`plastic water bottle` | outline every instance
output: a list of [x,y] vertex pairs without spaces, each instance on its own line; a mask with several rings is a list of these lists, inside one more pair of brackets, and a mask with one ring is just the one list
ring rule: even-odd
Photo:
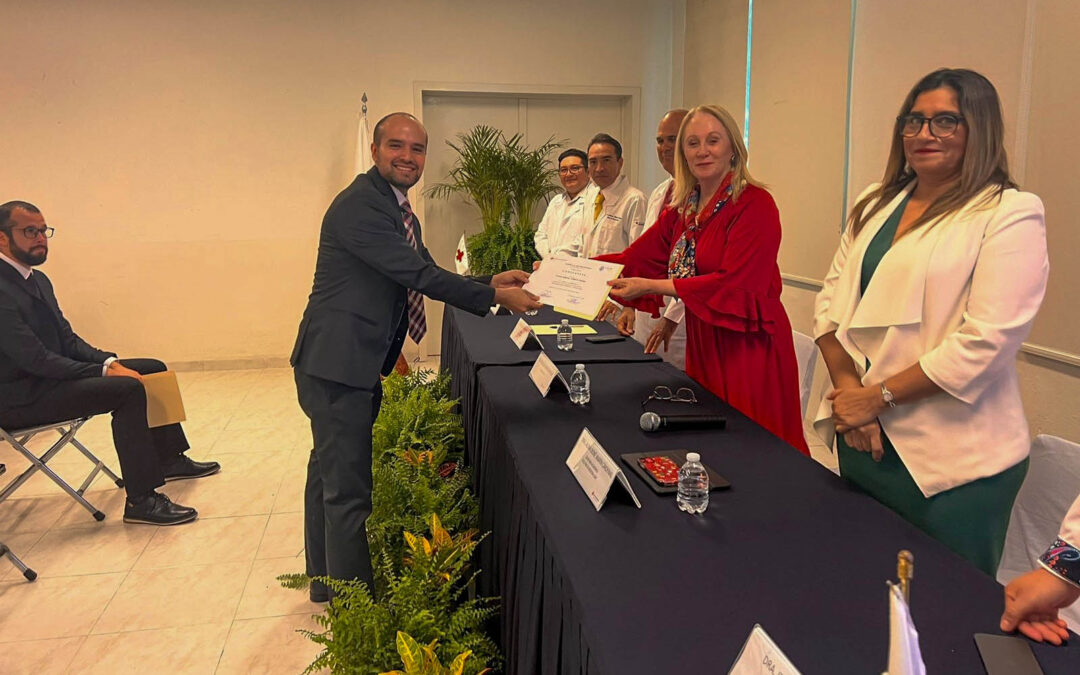
[[707,509],[709,501],[709,478],[698,453],[689,452],[686,456],[686,463],[679,469],[677,504],[680,509],[691,514],[701,514]]
[[590,380],[583,364],[576,364],[575,370],[571,376],[570,383],[570,399],[572,403],[583,405],[589,403],[590,399]]
[[573,331],[567,319],[562,319],[556,333],[556,341],[558,349],[564,351],[571,351],[573,348]]

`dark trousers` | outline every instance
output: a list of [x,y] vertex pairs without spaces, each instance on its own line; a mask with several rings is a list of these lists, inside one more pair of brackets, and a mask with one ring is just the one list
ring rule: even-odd
[[[102,377],[61,381],[30,405],[7,409],[0,407],[0,424],[9,431],[111,412],[113,438],[128,496],[139,496],[165,484],[162,467],[190,447],[179,423],[151,429],[147,426],[145,390],[140,382],[130,377]],[[152,359],[122,359],[121,364],[142,374],[166,371],[165,363]]]
[[300,406],[311,421],[313,448],[309,459],[305,497],[305,525],[306,571],[309,576],[327,576],[338,579],[363,581],[373,590],[373,576],[365,525],[372,508],[372,427],[380,406],[382,394],[381,384],[377,381],[372,389],[359,389],[294,371]]

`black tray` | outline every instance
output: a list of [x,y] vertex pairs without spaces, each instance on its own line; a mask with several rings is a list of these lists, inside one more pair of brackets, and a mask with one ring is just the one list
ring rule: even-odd
[[[685,463],[688,450],[669,450],[671,451],[630,453],[620,455],[621,460],[626,464],[656,493],[664,495],[677,493],[677,486],[664,486],[655,481],[651,475],[639,465],[638,460],[645,457],[658,456],[667,457],[673,460],[680,467]],[[727,479],[715,471],[707,464],[703,464],[709,477],[710,491],[727,489],[732,486]]]

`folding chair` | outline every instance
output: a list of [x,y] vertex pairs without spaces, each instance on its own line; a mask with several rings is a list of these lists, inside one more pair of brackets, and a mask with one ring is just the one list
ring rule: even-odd
[[[0,558],[7,556],[9,560],[24,576],[28,581],[33,582],[38,577],[34,570],[28,568],[11,550],[3,541],[0,541]],[[0,463],[0,475],[6,472],[6,466]]]
[[[49,477],[69,495],[90,512],[96,520],[103,521],[106,515],[87,501],[83,494],[100,472],[104,472],[119,487],[123,488],[124,482],[76,438],[77,431],[91,418],[85,417],[66,421],[42,425],[8,432],[0,426],[0,438],[8,442],[32,464],[0,491],[0,504],[4,501],[30,478],[35,472],[40,470]],[[77,448],[94,466],[78,489],[73,488],[46,464],[69,444]],[[49,449],[39,456],[35,455],[27,446],[30,440],[39,434],[54,430],[61,436]]]
[[812,388],[816,366],[818,349],[813,339],[809,336],[793,330],[793,337],[799,376],[801,406],[804,418],[806,414]]

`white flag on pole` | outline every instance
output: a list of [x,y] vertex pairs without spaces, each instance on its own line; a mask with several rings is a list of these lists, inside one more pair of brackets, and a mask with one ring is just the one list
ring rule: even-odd
[[926,675],[926,668],[921,656],[918,637],[907,603],[904,599],[899,585],[888,583],[890,603],[890,641],[887,675]]
[[366,173],[371,168],[371,136],[368,123],[365,103],[364,110],[360,115],[358,128],[356,149],[354,160],[354,174]]
[[455,255],[455,264],[457,273],[463,275],[469,273],[469,262],[466,243],[466,235],[463,233],[460,239]]

